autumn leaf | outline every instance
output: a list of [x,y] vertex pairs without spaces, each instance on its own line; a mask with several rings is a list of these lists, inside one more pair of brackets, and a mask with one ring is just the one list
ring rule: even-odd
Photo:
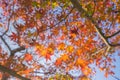
[[51,60],[51,54],[47,53],[45,57],[46,59],[46,61]]
[[83,66],[85,67],[81,67],[81,69],[84,75],[89,76],[90,75],[92,71],[91,68],[87,67],[89,66]]
[[82,53],[82,49],[78,49],[76,52],[76,55],[80,56]]
[[42,49],[43,51],[44,49],[43,45],[37,44],[36,44],[34,48],[35,52],[37,52],[39,55]]
[[108,78],[108,72],[105,72],[104,76],[107,78]]
[[65,46],[65,44],[64,43],[60,43],[58,46],[58,50],[64,50]]
[[67,46],[66,50],[69,54],[70,53],[74,50],[74,47],[72,46]]
[[[0,71],[1,71],[6,73],[10,75],[5,78],[7,79],[15,77],[20,78],[20,80],[30,80],[28,79],[22,79],[18,76],[24,75],[22,77],[33,79],[37,80],[43,78],[43,80],[53,79],[54,80],[68,80],[67,78],[68,72],[72,69],[76,68],[81,71],[81,75],[79,76],[80,80],[89,80],[88,77],[93,77],[92,73],[98,71],[93,69],[92,71],[93,67],[98,67],[101,71],[105,71],[105,77],[108,77],[109,74],[113,75],[115,73],[111,71],[117,65],[113,63],[117,60],[113,55],[116,51],[120,57],[119,50],[120,43],[119,45],[120,37],[119,38],[120,29],[119,31],[120,25],[120,11],[119,0],[100,0],[96,1],[92,0],[10,0],[10,2],[7,0],[0,0],[0,56],[0,66],[5,66],[9,70],[3,70],[0,67]],[[42,71],[43,76],[36,73],[31,73],[35,70],[38,71]],[[18,74],[10,73],[11,70],[15,70],[15,73],[21,73],[20,75]],[[59,76],[57,78],[54,73],[58,73]],[[95,63],[95,66],[88,66]],[[26,49],[21,49],[22,45]],[[115,50],[109,50],[109,48],[113,48]],[[2,73],[3,79],[0,80],[4,80],[4,75]],[[71,76],[71,80],[74,78]],[[64,73],[65,75],[61,74]]]
[[12,32],[12,35],[10,35],[11,40],[16,41],[17,41],[18,37],[18,35],[16,33]]
[[52,4],[52,8],[54,8],[58,6],[58,4],[59,3],[55,2],[53,3]]
[[67,54],[63,54],[60,58],[64,61],[65,61],[69,60],[69,56]]
[[24,57],[25,60],[27,61],[31,61],[33,58],[31,54],[30,53],[26,53]]
[[45,50],[40,50],[42,51],[38,54],[45,57],[47,53],[47,51]]
[[83,75],[84,76],[81,76],[79,80],[90,80],[87,76]]
[[60,58],[56,60],[55,65],[58,66],[62,64],[62,62],[61,58]]
[[76,62],[76,65],[82,67],[82,68],[86,66],[87,66],[88,63],[84,60],[80,58],[78,58]]

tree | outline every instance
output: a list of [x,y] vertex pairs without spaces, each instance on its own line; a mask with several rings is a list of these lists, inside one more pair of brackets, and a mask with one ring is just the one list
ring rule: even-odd
[[[120,26],[119,28],[120,22],[120,7],[119,5],[120,1],[110,0],[103,1],[99,0],[1,0],[0,3],[1,10],[0,15],[0,37],[1,41],[0,50],[0,66],[1,76],[2,80],[6,80],[14,77],[18,78],[22,80],[39,79],[43,79],[41,78],[48,79],[56,78],[59,79],[62,75],[62,80],[68,78],[73,79],[74,77],[68,73],[69,71],[75,68],[80,69],[81,73],[80,80],[88,80],[89,77],[94,74],[94,69],[89,65],[95,63],[97,67],[101,70],[105,71],[105,76],[112,75],[115,73],[110,69],[116,67],[112,64],[115,59],[111,56],[114,52],[119,50],[120,46]],[[36,74],[44,74],[42,76]]]

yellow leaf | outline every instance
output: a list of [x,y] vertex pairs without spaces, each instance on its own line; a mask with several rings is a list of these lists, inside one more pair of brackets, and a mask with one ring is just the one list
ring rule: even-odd
[[43,56],[46,56],[47,52],[46,50],[43,50],[39,53]]
[[70,54],[74,49],[74,47],[72,46],[68,46],[67,49],[67,50]]
[[58,6],[58,3],[54,2],[53,4],[52,2],[52,8],[54,8]]

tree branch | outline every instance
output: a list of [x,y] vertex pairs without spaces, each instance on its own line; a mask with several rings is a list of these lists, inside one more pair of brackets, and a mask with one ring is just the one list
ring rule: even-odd
[[25,47],[23,46],[20,47],[15,49],[11,51],[11,56],[12,56],[17,52],[24,50],[25,50]]
[[31,80],[29,79],[24,77],[18,74],[16,74],[18,73],[14,71],[5,67],[1,65],[0,66],[0,71],[5,72],[9,74],[22,80]]
[[110,44],[110,46],[115,47],[120,46],[120,43],[116,44]]
[[120,33],[120,30],[111,35],[106,37],[106,38],[110,38]]
[[[95,22],[93,18],[92,19],[92,15],[91,17],[87,12],[87,11],[82,8],[82,5],[80,5],[78,0],[70,0],[73,5],[80,13],[84,14],[85,17],[92,22],[95,26],[96,31],[104,42],[107,46],[108,47],[106,51],[107,53],[111,47],[114,46],[114,47],[118,46],[118,44],[116,45],[110,44],[107,37],[106,37],[102,31],[99,27],[97,23],[98,22]],[[117,34],[117,33],[113,35],[111,36],[113,36]],[[106,55],[107,55],[107,54],[106,53]]]
[[10,46],[8,44],[3,37],[4,36],[0,36],[1,40],[2,40],[9,50],[10,52],[10,56],[14,56],[15,53],[21,51],[21,50],[25,50],[25,48],[26,47],[22,46],[13,50],[11,50]]
[[10,47],[7,43],[3,37],[4,36],[0,36],[1,39],[5,45],[6,45],[10,52],[11,52],[11,48]]
[[35,71],[30,73],[35,73],[44,74],[48,75],[46,74],[54,74],[54,72],[43,72]]
[[116,77],[117,76],[111,76],[118,80],[120,80],[120,78]]

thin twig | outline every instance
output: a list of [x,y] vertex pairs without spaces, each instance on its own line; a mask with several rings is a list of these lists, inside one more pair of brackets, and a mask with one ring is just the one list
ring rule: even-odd
[[57,23],[51,27],[50,25],[49,28],[45,29],[40,31],[40,33],[48,30],[53,28],[62,22],[67,19],[67,17],[71,14],[72,10],[73,12],[74,6],[67,15]]
[[120,33],[120,30],[111,35],[106,37],[106,38],[110,38]]
[[29,73],[34,73],[45,74],[54,74],[54,72],[46,72],[34,71],[35,72],[31,72]]
[[120,78],[117,77],[112,75],[112,77],[113,77],[118,80],[120,80]]
[[11,48],[10,47],[7,43],[3,37],[4,36],[0,36],[1,39],[5,45],[6,45],[10,52],[11,52]]

